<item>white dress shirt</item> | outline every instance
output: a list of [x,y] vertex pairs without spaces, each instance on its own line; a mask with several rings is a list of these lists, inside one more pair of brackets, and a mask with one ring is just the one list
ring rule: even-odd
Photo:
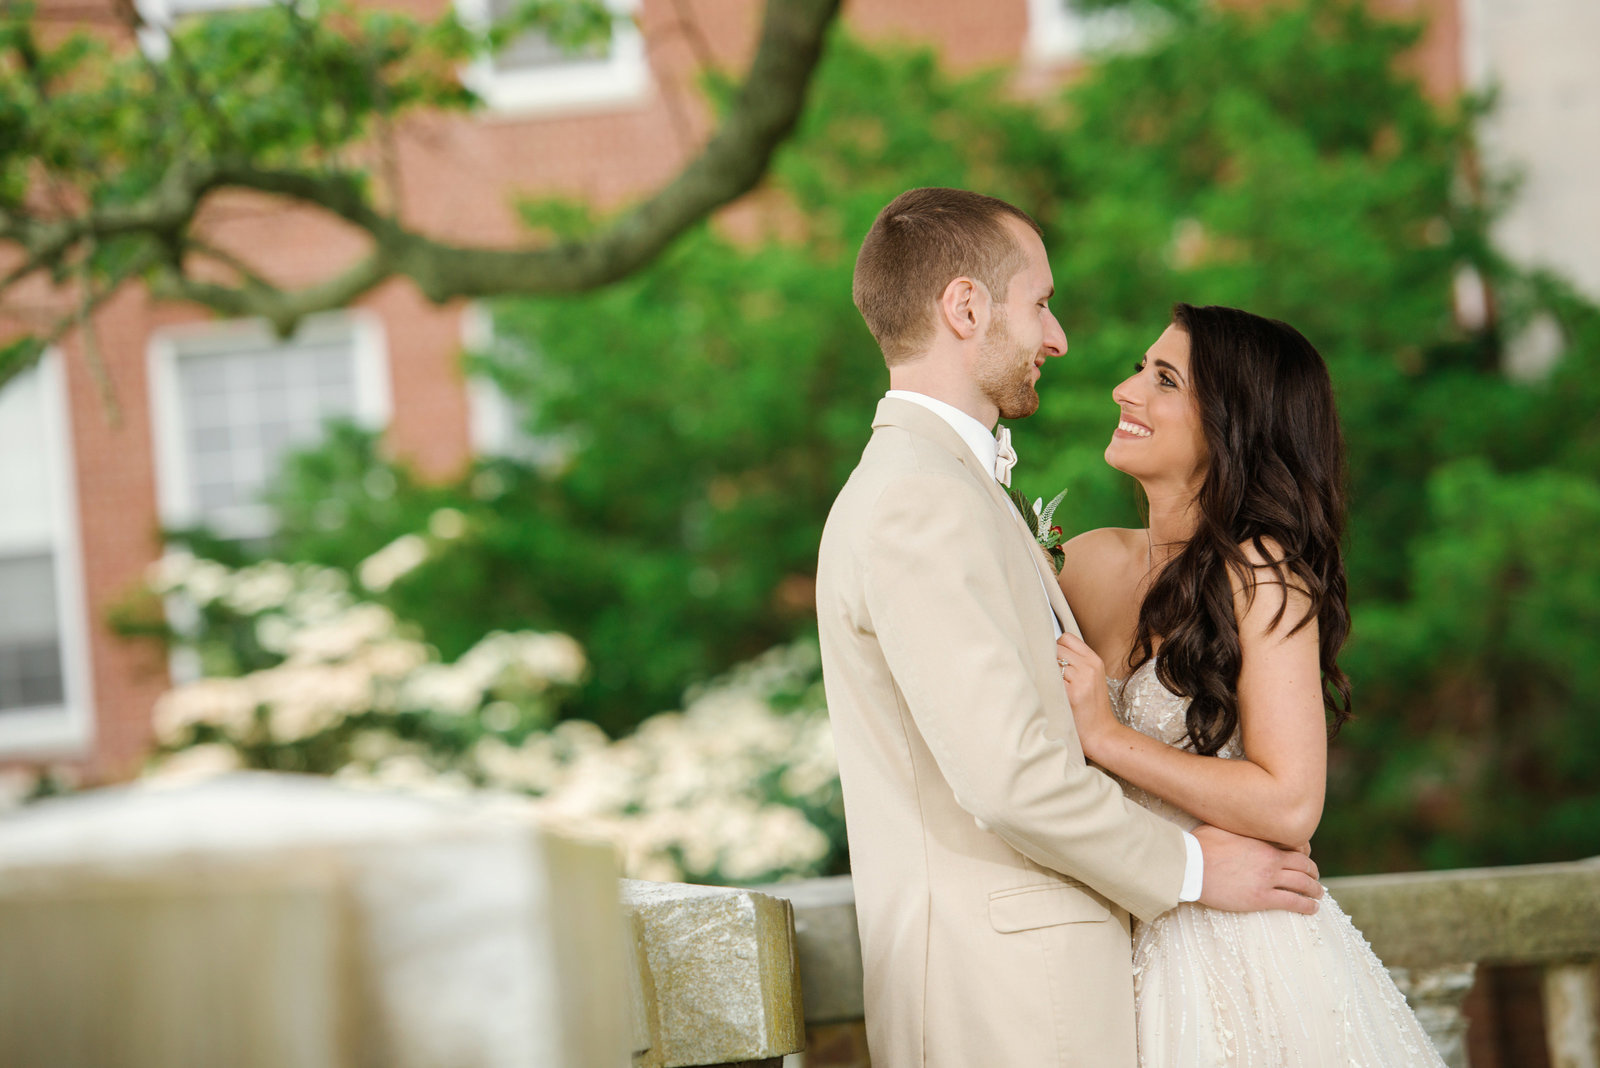
[[[998,449],[993,431],[964,411],[941,400],[911,391],[891,389],[884,396],[917,404],[939,416],[957,433],[986,471],[993,472]],[[1203,852],[1198,841],[1191,832],[1184,831],[1184,837],[1187,853],[1184,877],[1179,896],[1180,902],[1198,901],[1203,883]],[[1060,623],[1052,609],[1048,613],[1056,638],[1063,634]]]

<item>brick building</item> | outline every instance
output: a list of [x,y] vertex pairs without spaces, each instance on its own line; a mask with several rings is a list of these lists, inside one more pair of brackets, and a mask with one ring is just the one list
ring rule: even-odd
[[[435,477],[458,471],[474,452],[505,448],[510,421],[491,390],[464,379],[457,355],[482,318],[467,303],[432,306],[406,281],[381,286],[346,312],[320,317],[284,344],[256,323],[223,321],[129,288],[97,314],[97,339],[116,407],[109,407],[75,336],[0,395],[0,763],[67,762],[95,780],[131,775],[148,744],[151,703],[169,684],[168,666],[152,646],[121,641],[105,625],[108,609],[126,595],[161,552],[160,529],[202,520],[239,537],[263,533],[265,517],[252,501],[285,447],[312,440],[324,418],[345,415],[384,430],[389,451]],[[636,0],[633,23],[602,54],[574,59],[529,42],[465,73],[490,106],[479,114],[418,116],[405,123],[396,140],[405,218],[430,234],[466,243],[512,243],[519,235],[513,194],[581,197],[605,209],[662,186],[694,154],[711,127],[694,80],[705,59],[742,71],[762,17],[758,0]],[[1485,132],[1486,146],[1527,169],[1533,205],[1508,221],[1507,237],[1517,255],[1552,262],[1600,294],[1600,203],[1586,193],[1598,148],[1573,149],[1574,129],[1600,121],[1600,83],[1580,52],[1600,35],[1600,11],[1586,0],[1555,1],[1534,12],[1508,0],[1381,0],[1385,11],[1433,19],[1413,61],[1431,91],[1442,96],[1497,79],[1504,89],[1502,111]],[[1019,91],[1049,86],[1070,71],[1086,26],[1057,0],[999,0],[985,6],[946,0],[853,0],[843,16],[853,31],[870,40],[929,41],[956,67],[1014,64]],[[297,285],[328,276],[361,253],[358,235],[323,216],[256,198],[237,197],[207,217],[210,231],[276,281]],[[139,0],[153,24],[256,0]],[[466,18],[484,18],[499,0],[456,0]],[[395,0],[425,17],[449,0]],[[137,42],[125,33],[121,45],[160,50],[159,37]],[[729,212],[761,210],[755,197]]]

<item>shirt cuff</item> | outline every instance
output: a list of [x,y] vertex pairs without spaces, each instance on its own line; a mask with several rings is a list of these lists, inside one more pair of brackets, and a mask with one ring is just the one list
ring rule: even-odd
[[1203,852],[1197,838],[1192,833],[1185,831],[1183,835],[1187,854],[1184,876],[1179,895],[1179,903],[1196,901],[1200,898],[1203,882]]

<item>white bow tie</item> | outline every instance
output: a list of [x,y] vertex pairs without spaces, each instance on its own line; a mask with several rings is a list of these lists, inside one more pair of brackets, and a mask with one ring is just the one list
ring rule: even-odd
[[1017,461],[1017,455],[1011,444],[1009,428],[1002,426],[996,430],[996,440],[997,450],[993,476],[1003,485],[1009,488],[1011,483],[1010,473]]

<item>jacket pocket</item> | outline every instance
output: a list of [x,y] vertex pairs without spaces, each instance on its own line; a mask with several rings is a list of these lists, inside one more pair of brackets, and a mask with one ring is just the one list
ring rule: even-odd
[[998,932],[1007,933],[1067,923],[1096,922],[1110,920],[1110,910],[1085,887],[1074,882],[1039,884],[996,891],[989,895],[989,914],[992,927]]

